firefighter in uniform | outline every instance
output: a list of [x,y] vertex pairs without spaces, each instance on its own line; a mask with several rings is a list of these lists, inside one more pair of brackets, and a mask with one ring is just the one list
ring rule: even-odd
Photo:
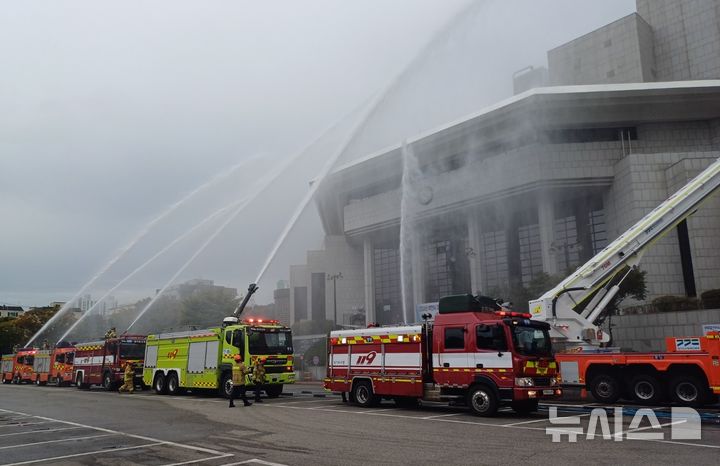
[[253,372],[253,381],[255,385],[254,393],[255,395],[255,402],[262,402],[260,395],[261,390],[265,382],[265,375],[264,360],[261,358],[257,358],[255,366]]
[[105,335],[105,339],[116,338],[117,336],[117,335],[115,327],[112,327],[111,329],[107,331]]
[[132,365],[130,362],[126,362],[123,378],[124,384],[119,388],[119,392],[125,392],[134,393],[134,370]]
[[239,390],[241,399],[243,400],[244,406],[250,406],[251,404],[247,399],[246,395],[245,378],[248,372],[246,367],[243,362],[241,355],[237,354],[233,357],[236,363],[232,368],[232,378],[233,386],[230,392],[229,408],[235,407],[234,402],[235,396]]

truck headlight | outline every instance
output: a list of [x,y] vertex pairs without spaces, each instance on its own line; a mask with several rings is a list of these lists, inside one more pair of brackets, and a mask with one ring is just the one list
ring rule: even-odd
[[519,378],[515,378],[515,385],[521,387],[530,387],[534,386],[534,383],[532,378],[528,377],[521,377]]

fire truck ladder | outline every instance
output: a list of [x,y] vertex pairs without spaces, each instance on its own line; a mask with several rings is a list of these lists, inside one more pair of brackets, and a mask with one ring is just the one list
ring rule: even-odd
[[[551,325],[553,339],[564,346],[595,348],[601,343],[609,341],[609,335],[601,331],[594,323],[619,291],[619,285],[640,262],[645,251],[657,240],[695,212],[700,205],[720,187],[720,158],[667,199],[573,273],[539,298],[530,302],[530,311],[534,319],[546,321]],[[619,281],[611,279],[622,273]]]

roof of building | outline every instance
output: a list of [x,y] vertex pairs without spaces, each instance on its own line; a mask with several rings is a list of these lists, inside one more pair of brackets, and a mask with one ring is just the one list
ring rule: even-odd
[[[534,88],[491,105],[469,115],[411,137],[406,140],[407,144],[421,144],[444,133],[463,128],[502,116],[508,112],[524,109],[526,105],[541,104],[575,111],[562,113],[555,116],[578,125],[583,124],[597,124],[602,122],[635,121],[658,121],[699,119],[720,117],[720,80],[694,80],[689,81],[657,82],[559,86]],[[332,173],[341,172],[401,149],[400,142],[338,167]],[[577,115],[583,113],[587,116],[586,121],[577,121]],[[545,119],[544,124],[553,123]],[[664,114],[657,110],[665,110]],[[638,107],[633,110],[629,107]]]

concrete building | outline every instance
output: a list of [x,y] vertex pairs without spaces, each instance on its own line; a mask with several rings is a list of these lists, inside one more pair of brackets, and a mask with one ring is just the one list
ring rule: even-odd
[[[678,10],[676,2],[637,0],[639,11],[548,52],[550,87],[529,90],[447,126],[416,136],[405,150],[399,145],[337,167],[318,192],[317,203],[327,237],[322,250],[308,252],[306,264],[290,267],[291,320],[333,318],[334,298],[328,277],[342,272],[343,279],[336,281],[338,315],[363,312],[367,322],[392,323],[415,319],[415,306],[436,301],[442,295],[463,292],[503,293],[528,286],[544,273],[563,276],[596,253],[720,155],[720,77],[710,56],[703,69],[690,65],[720,45],[717,29],[717,1],[694,0]],[[647,273],[649,298],[665,295],[694,295],[720,286],[720,200],[716,197],[647,252],[641,266]],[[403,170],[417,163],[418,173],[403,184]],[[401,274],[401,249],[411,259]],[[702,16],[715,17],[714,23],[698,19]],[[409,309],[403,316],[403,293]],[[402,217],[405,234],[399,234]],[[693,68],[685,75],[681,66]],[[676,52],[686,57],[679,63]]]
[[21,316],[25,311],[21,306],[5,305],[0,305],[0,318],[15,318]]

